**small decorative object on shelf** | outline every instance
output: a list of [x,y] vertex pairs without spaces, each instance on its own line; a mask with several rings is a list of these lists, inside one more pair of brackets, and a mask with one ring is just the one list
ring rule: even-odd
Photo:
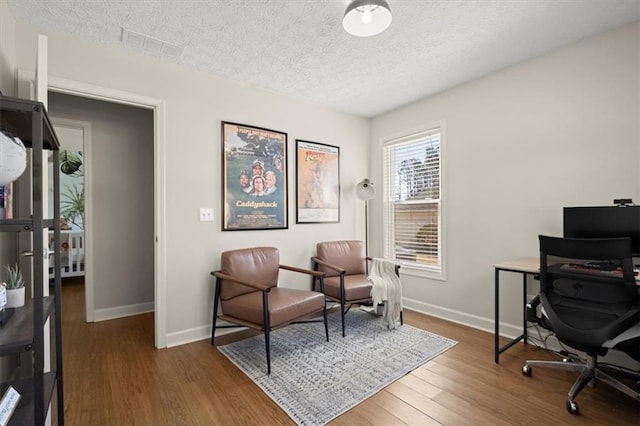
[[0,284],[0,327],[4,326],[13,313],[13,309],[6,309],[7,297],[6,289],[6,285],[4,282]]
[[4,312],[7,301],[6,298],[6,285],[4,282],[0,283],[0,312]]
[[12,267],[11,265],[5,265],[6,278],[3,283],[6,287],[7,299],[6,308],[16,308],[24,306],[25,302],[25,291],[24,280],[17,264]]
[[26,169],[26,148],[21,140],[5,129],[0,129],[0,152],[2,152],[2,156],[0,156],[0,186],[6,185],[20,177]]
[[0,425],[7,425],[11,417],[17,406],[21,396],[13,387],[14,386],[9,386],[6,391],[4,395],[0,401]]

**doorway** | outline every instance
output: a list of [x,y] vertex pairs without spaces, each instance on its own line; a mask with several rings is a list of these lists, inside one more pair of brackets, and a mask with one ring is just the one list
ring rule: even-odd
[[[56,77],[48,76],[47,86],[49,91],[67,94],[90,99],[97,99],[119,104],[132,105],[151,110],[153,115],[153,143],[154,149],[153,156],[154,170],[153,174],[154,196],[153,214],[154,240],[154,302],[154,340],[156,348],[165,348],[167,344],[166,322],[167,310],[167,301],[166,297],[167,285],[167,247],[165,239],[166,231],[166,185],[165,181],[166,141],[166,106],[164,100],[138,94]],[[18,87],[22,97],[29,97],[33,98],[35,77],[35,73],[18,69]],[[88,252],[91,246],[90,241],[87,247]]]
[[[87,312],[87,321],[101,321],[154,311],[154,181],[154,147],[153,112],[145,108],[49,91],[49,114],[54,122],[79,120],[90,123],[90,158],[85,159],[79,151],[61,150],[61,165],[72,171],[78,166],[83,165],[79,170],[90,170],[91,179],[86,184],[84,193],[91,197],[86,216],[86,229],[90,235],[85,246],[91,248],[90,256],[86,256],[88,271],[85,287]],[[61,213],[68,227],[75,225],[71,221],[80,191],[72,188],[61,179]],[[77,157],[64,163],[64,153]],[[63,149],[66,142],[58,134]],[[67,265],[62,261],[63,277]]]
[[[91,264],[89,260],[94,258],[91,249],[94,245],[87,245],[87,241],[91,236],[91,223],[92,213],[91,192],[84,189],[92,187],[90,165],[92,161],[91,148],[91,122],[60,118],[51,116],[52,123],[61,145],[60,152],[61,164],[59,172],[60,176],[61,216],[61,275],[64,281],[68,281],[72,278],[83,285],[85,294],[85,322],[94,322],[94,295],[93,290],[94,284]],[[49,206],[49,211],[53,212],[52,196],[50,187]],[[54,170],[50,168],[50,175]],[[52,182],[51,175],[48,182]],[[88,224],[85,219],[90,219]]]
[[[154,229],[153,244],[154,272],[153,276],[154,282],[154,341],[157,348],[166,348],[166,311],[167,307],[166,292],[166,254],[167,250],[165,238],[166,218],[165,159],[165,116],[166,106],[163,100],[133,93],[89,84],[82,82],[64,79],[49,75],[47,86],[50,92],[62,93],[90,99],[97,99],[119,104],[138,106],[152,111],[153,119],[153,157],[154,169],[153,174],[154,210],[153,225]],[[34,89],[35,73],[18,70],[19,90],[24,90],[33,94]],[[87,253],[91,248],[91,244],[88,240]],[[28,93],[23,93],[22,97],[28,97]]]

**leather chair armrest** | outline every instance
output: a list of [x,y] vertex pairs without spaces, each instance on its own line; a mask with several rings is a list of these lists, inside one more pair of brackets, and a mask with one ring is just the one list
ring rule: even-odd
[[271,288],[266,285],[254,282],[244,280],[225,274],[220,271],[214,271],[210,273],[219,279],[232,281],[255,289],[261,291],[265,292],[269,292]]
[[312,280],[311,289],[313,292],[315,280],[319,278],[320,288],[320,292],[325,294],[324,285],[324,281],[325,273],[319,271],[315,271],[296,267],[285,265],[279,265],[280,268],[283,269],[295,272],[303,273],[308,274],[313,276]]
[[295,272],[303,273],[317,277],[321,277],[325,275],[323,272],[310,270],[308,269],[300,268],[292,266],[284,265],[279,265],[279,268]]
[[320,265],[327,267],[336,271],[340,273],[340,274],[344,274],[346,272],[345,269],[341,268],[338,266],[329,263],[316,257],[312,257],[312,261]]

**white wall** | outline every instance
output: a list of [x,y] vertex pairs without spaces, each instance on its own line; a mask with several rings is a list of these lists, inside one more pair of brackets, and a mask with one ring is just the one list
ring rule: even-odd
[[[211,323],[213,280],[208,273],[219,266],[220,253],[226,249],[262,245],[272,245],[280,248],[282,263],[308,268],[316,241],[344,238],[364,238],[363,204],[353,200],[353,186],[367,174],[366,160],[362,154],[367,148],[370,137],[368,120],[258,90],[215,77],[139,56],[124,50],[113,50],[86,44],[64,36],[49,33],[49,76],[78,81],[146,96],[166,100],[166,129],[167,139],[166,190],[167,298],[168,302],[167,331],[174,341],[180,339],[180,333],[202,334]],[[289,230],[221,232],[221,157],[220,124],[222,120],[264,127],[288,133],[289,175]],[[295,138],[341,146],[341,223],[295,225]],[[18,23],[16,39],[17,67],[33,71],[37,30]],[[198,222],[198,208],[212,206],[215,210],[215,223]],[[288,276],[292,286],[307,286],[309,281],[307,277]]]
[[[494,289],[493,263],[521,256],[538,256],[538,234],[562,235],[562,206],[611,205],[614,198],[629,197],[640,203],[639,62],[639,28],[635,24],[565,48],[378,117],[372,120],[372,170],[380,171],[379,141],[399,132],[440,121],[445,121],[444,185],[447,278],[444,282],[404,275],[402,281],[407,305],[437,315],[489,329],[493,327]],[[517,326],[506,330],[513,334],[521,322],[520,297],[521,277],[503,274],[503,320]],[[380,235],[374,235],[374,245],[380,252]],[[380,214],[374,214],[373,222],[381,225]]]
[[[560,50],[405,107],[369,121],[272,94],[176,66],[164,64],[123,51],[90,46],[64,36],[49,33],[49,75],[166,100],[167,112],[167,261],[168,299],[167,332],[173,335],[206,328],[210,322],[212,282],[208,272],[217,267],[221,250],[264,244],[280,247],[283,263],[307,267],[316,241],[343,238],[364,238],[362,203],[353,200],[353,185],[365,176],[380,181],[379,140],[406,130],[444,120],[446,126],[445,191],[447,282],[435,281],[402,275],[407,306],[490,330],[493,325],[493,262],[537,253],[537,234],[560,234],[563,205],[610,204],[613,197],[631,197],[640,201],[639,86],[638,25],[633,25]],[[220,120],[240,122],[287,132],[289,137],[289,230],[221,232]],[[341,147],[341,220],[339,224],[295,225],[295,170],[294,151],[296,138],[337,145]],[[37,31],[18,23],[16,27],[17,67],[33,71]],[[380,219],[375,200],[371,205],[373,228],[372,254],[380,254]],[[504,300],[519,301],[519,277],[504,277]],[[518,303],[504,307],[503,320],[516,325],[507,331],[515,333],[520,319]],[[198,223],[198,207],[214,206],[216,223]],[[371,148],[370,173],[360,153]],[[294,286],[304,286],[306,280],[295,280]]]
[[15,75],[14,71],[15,67],[15,29],[16,23],[15,18],[6,0],[0,0],[0,91],[7,96],[15,96]]

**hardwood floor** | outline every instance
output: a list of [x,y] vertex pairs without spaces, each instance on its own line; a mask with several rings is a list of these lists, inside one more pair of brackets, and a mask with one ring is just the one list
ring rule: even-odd
[[[153,313],[91,324],[84,323],[84,291],[82,282],[63,284],[63,321],[65,420],[67,425],[287,425],[294,424],[283,411],[207,340],[162,350],[154,349]],[[501,355],[499,366],[493,362],[493,334],[405,310],[405,323],[451,338],[459,342],[456,346],[386,388],[333,421],[330,425],[432,425],[541,425],[638,425],[640,421],[640,403],[604,385],[586,388],[578,398],[581,414],[577,416],[568,414],[565,408],[566,394],[575,379],[575,374],[537,368],[532,377],[522,376],[521,368],[525,359],[552,358],[547,352],[519,343]]]

